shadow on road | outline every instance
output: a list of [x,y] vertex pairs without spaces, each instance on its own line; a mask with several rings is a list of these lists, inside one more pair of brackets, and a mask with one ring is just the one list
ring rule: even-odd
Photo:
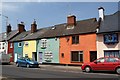
[[[88,73],[97,73],[108,74],[117,74],[116,72],[112,71],[93,71]],[[87,73],[84,71],[83,71],[83,72]],[[119,75],[120,74],[118,74],[118,75]]]

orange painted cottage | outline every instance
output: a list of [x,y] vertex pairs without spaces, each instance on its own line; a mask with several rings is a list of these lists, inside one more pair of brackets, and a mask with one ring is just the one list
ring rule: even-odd
[[61,26],[65,28],[62,28],[62,32],[63,36],[60,37],[60,45],[59,43],[60,49],[59,56],[60,64],[76,65],[80,65],[85,62],[90,62],[96,59],[97,58],[96,41],[96,30],[98,26],[96,18],[86,19],[87,20],[76,21],[76,17],[73,15],[71,15],[67,17],[67,23],[63,26]]

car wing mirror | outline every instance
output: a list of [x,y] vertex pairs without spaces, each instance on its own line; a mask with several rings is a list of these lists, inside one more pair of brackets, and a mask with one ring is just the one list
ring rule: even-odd
[[97,61],[94,61],[95,64],[97,64]]

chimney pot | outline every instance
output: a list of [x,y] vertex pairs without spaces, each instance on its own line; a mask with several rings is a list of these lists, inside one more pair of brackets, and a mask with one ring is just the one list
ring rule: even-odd
[[11,25],[9,25],[11,24],[7,25],[7,31],[6,29],[7,34],[12,31],[11,29]]
[[31,23],[31,33],[33,33],[37,31],[37,25],[35,20],[32,25]]
[[103,19],[102,20],[103,22],[104,18],[104,8],[102,7],[100,7],[98,8],[99,12],[99,18]]
[[73,29],[74,27],[75,25],[76,27],[76,16],[72,15],[68,15],[67,18],[67,29]]
[[19,33],[21,33],[25,31],[25,29],[24,22],[20,22],[22,23],[18,24],[18,29]]
[[67,18],[67,24],[72,26],[76,25],[76,16],[72,15],[68,15]]

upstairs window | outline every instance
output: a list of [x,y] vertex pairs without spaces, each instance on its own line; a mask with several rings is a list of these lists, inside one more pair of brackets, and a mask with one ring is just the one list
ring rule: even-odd
[[24,45],[27,46],[30,44],[27,42],[26,41]]
[[13,48],[13,44],[11,42],[10,44],[10,48]]
[[118,34],[114,33],[110,33],[112,34],[105,34],[104,37],[104,43],[107,44],[111,44],[118,43]]
[[18,44],[18,47],[22,47],[22,43],[20,41]]
[[72,36],[72,44],[79,44],[79,35],[75,35],[77,36]]
[[47,39],[41,39],[41,48],[46,48],[47,46]]

